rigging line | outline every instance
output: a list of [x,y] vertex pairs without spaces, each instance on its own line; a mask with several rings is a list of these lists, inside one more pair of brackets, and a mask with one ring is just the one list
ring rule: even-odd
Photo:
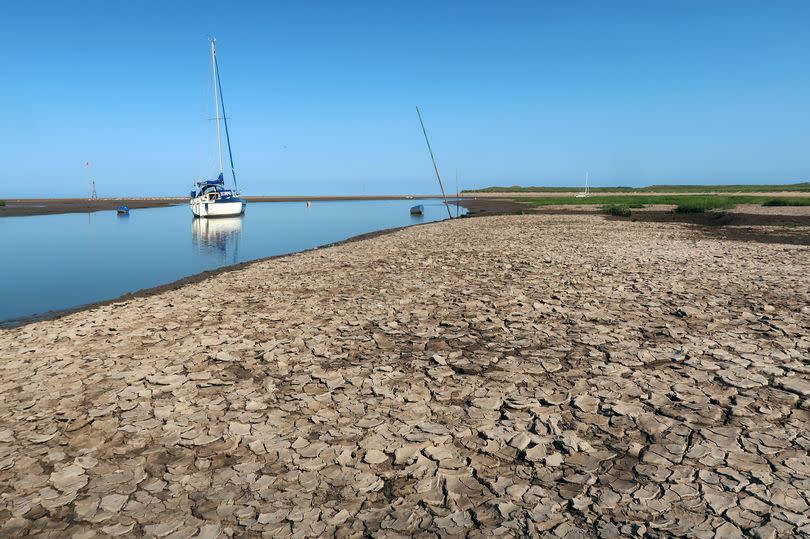
[[416,110],[419,118],[420,123],[426,142],[432,161],[434,168],[440,187],[444,201],[445,206],[448,212],[448,216],[452,219],[452,214],[450,210],[445,192],[439,172],[433,152],[430,144],[428,138],[420,110],[418,106],[416,106]]
[[219,98],[221,104],[226,137],[226,141],[228,150],[229,158],[234,186],[236,192],[238,195],[238,187],[235,173],[235,169],[232,154],[231,145],[229,137],[229,133],[227,117],[225,110],[224,98],[222,94],[222,88],[216,56],[214,56],[214,61],[216,69],[217,84],[219,88]]

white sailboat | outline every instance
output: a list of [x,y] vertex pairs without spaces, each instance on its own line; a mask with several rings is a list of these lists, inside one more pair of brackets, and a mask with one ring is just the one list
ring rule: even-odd
[[589,174],[590,173],[586,172],[585,179],[585,186],[584,191],[580,192],[574,196],[577,198],[584,198],[589,196],[590,195],[589,186]]
[[[210,41],[213,76],[215,107],[216,134],[219,168],[219,176],[213,180],[204,180],[196,183],[196,189],[190,193],[190,207],[195,217],[224,217],[240,215],[245,211],[246,203],[239,195],[236,179],[224,103],[218,69],[215,46],[215,38]],[[220,120],[223,121],[234,187],[232,190],[225,187]]]

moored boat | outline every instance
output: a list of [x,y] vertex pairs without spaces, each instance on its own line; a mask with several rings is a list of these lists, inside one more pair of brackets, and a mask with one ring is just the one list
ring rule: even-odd
[[210,180],[197,182],[197,190],[191,192],[191,199],[190,204],[193,214],[197,217],[224,217],[241,215],[245,209],[245,202],[232,190],[225,188],[223,174],[220,174],[216,180]]
[[120,206],[118,206],[116,210],[118,215],[129,215],[129,210],[128,206],[124,205]]
[[585,198],[590,196],[589,183],[589,174],[590,173],[586,172],[585,179],[585,185],[584,190],[580,192],[575,195],[576,198]]
[[[216,137],[219,166],[219,174],[216,179],[196,182],[196,189],[191,191],[189,204],[194,215],[201,218],[216,217],[225,217],[241,215],[245,212],[246,202],[239,195],[237,184],[226,115],[216,56],[215,40],[211,39],[211,59],[213,70],[213,77],[215,104]],[[223,122],[234,188],[230,189],[225,186],[220,120]]]
[[424,211],[424,209],[423,205],[417,205],[410,208],[410,214],[413,215],[422,215]]

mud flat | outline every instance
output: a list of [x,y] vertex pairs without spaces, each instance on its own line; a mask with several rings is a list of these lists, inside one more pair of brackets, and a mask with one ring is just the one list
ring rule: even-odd
[[82,199],[71,198],[55,199],[5,199],[5,205],[0,207],[0,217],[7,217],[56,214],[104,211],[111,211],[124,204],[131,209],[171,206],[183,203],[187,199],[167,197],[156,197],[154,198],[116,198]]
[[539,214],[462,219],[416,227],[339,246],[256,263],[178,288],[0,332],[0,535],[211,537],[246,536],[509,536],[616,537],[620,536],[791,537],[810,533],[810,248],[800,245],[728,240],[704,234],[700,227],[679,223],[612,220],[596,214]]

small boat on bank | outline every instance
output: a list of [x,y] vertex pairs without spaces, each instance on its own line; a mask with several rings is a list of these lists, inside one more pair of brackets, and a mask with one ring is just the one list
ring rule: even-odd
[[580,192],[575,195],[576,198],[585,198],[590,196],[589,183],[589,174],[590,173],[586,172],[585,179],[585,185],[584,190]]
[[116,211],[118,215],[129,215],[129,210],[128,206],[124,205],[117,207]]
[[[440,187],[444,204],[447,210],[449,218],[452,219],[452,214],[448,202],[434,154],[433,153],[419,107],[417,105],[416,110],[420,124],[431,159],[438,183]],[[421,212],[422,206],[414,206],[420,209],[419,215]],[[412,207],[411,213],[414,214]]]
[[[204,180],[196,183],[196,189],[191,191],[189,204],[193,214],[197,217],[205,218],[212,217],[228,217],[241,215],[245,212],[246,202],[239,195],[237,184],[226,115],[216,56],[215,39],[210,41],[213,76],[215,105],[216,137],[220,173],[215,180]],[[230,189],[225,187],[220,120],[223,121],[234,188]]]
[[410,208],[410,214],[413,215],[423,215],[424,211],[424,206],[422,205],[417,205]]

